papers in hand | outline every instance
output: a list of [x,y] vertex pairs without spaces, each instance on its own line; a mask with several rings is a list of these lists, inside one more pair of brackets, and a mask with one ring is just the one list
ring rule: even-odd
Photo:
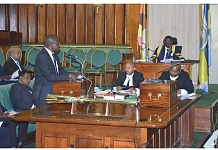
[[11,76],[11,79],[15,79],[15,78],[19,77],[19,72],[18,74],[19,70],[18,68],[18,70],[14,72]]
[[196,95],[195,93],[189,93],[191,94],[187,94],[181,95],[182,94],[177,94],[177,96],[181,96],[181,100],[188,99],[194,99]]

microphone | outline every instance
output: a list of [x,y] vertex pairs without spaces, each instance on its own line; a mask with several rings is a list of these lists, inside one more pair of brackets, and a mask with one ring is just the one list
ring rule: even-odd
[[161,82],[161,80],[157,79],[156,80],[156,75],[159,73],[169,69],[175,66],[180,64],[182,62],[177,62],[179,63],[172,64],[171,66],[158,71],[154,74],[154,78],[150,80],[152,81],[150,82],[157,83]]
[[66,54],[66,52],[64,52],[66,56],[67,57],[71,57],[73,61],[78,61],[76,62],[80,63],[81,67],[81,70],[80,70],[82,78],[79,79],[85,79],[89,81],[90,83],[89,87],[86,94],[86,98],[90,97],[89,96],[89,93],[92,85],[92,81],[86,77],[85,78],[84,71],[84,63],[83,59],[77,56],[70,54]]
[[66,54],[66,57],[71,57],[73,61],[74,60],[79,59],[79,57],[74,55],[68,54],[67,55],[65,51],[64,53]]

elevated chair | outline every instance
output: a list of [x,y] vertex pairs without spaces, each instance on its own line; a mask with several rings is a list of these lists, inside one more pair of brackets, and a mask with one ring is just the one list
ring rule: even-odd
[[172,46],[173,45],[176,45],[176,49],[180,52],[181,55],[182,47],[183,46],[178,46],[177,43],[178,45],[177,38],[173,37],[172,36],[173,42]]

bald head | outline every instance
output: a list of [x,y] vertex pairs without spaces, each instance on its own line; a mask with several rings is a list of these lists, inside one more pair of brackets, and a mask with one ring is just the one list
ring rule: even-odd
[[170,69],[170,76],[173,77],[177,77],[181,71],[181,64],[179,63],[180,64],[176,63],[172,63],[171,65],[172,67]]
[[15,46],[14,46],[12,47],[11,47],[10,51],[10,55],[13,59],[18,60],[20,59],[21,55],[21,51],[19,47]]
[[126,62],[125,69],[126,73],[129,75],[130,75],[136,70],[135,65],[133,62]]
[[60,49],[60,45],[59,40],[57,36],[52,34],[50,34],[46,36],[44,40],[44,46],[50,50],[50,51],[55,52],[59,52]]
[[50,34],[48,35],[44,38],[44,46],[48,48],[50,43],[52,43],[58,39],[58,37],[56,35]]

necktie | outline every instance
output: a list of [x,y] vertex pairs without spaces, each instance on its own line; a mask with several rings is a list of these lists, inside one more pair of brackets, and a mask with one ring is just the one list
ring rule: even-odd
[[129,85],[130,77],[128,77],[127,87],[129,87]]
[[170,57],[170,52],[169,54],[168,50],[167,48],[166,59],[169,59]]
[[58,74],[57,65],[57,61],[53,52],[52,57],[53,55],[53,60],[56,73],[57,74]]
[[19,64],[19,61],[16,60],[16,64],[19,68],[20,71],[22,71],[22,70]]

